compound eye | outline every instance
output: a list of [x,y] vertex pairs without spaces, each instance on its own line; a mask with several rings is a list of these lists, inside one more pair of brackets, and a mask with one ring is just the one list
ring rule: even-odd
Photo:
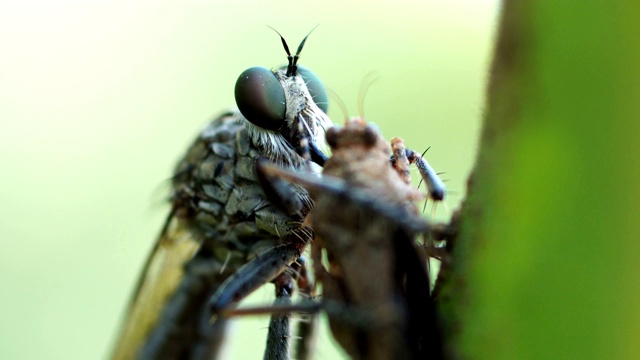
[[236,83],[235,90],[235,95],[236,103],[240,111],[245,118],[254,124],[265,129],[272,130],[278,130],[284,125],[284,121],[286,110],[285,92],[277,78],[269,69],[262,67],[253,67],[244,71],[239,77]]
[[338,141],[338,131],[335,127],[331,127],[325,131],[325,139],[328,145],[333,149],[335,149],[337,145]]
[[378,137],[378,133],[375,128],[372,127],[368,125],[364,128],[363,137],[364,143],[369,146],[372,146],[376,144]]
[[312,71],[305,67],[298,66],[298,74],[302,77],[306,84],[310,94],[315,104],[325,113],[327,113],[328,107],[328,97],[327,93],[323,84],[320,80]]
[[[298,65],[297,68],[297,72],[302,78],[305,83],[314,103],[325,113],[327,113],[328,107],[328,96],[324,86],[320,80],[312,71],[305,67]],[[279,69],[286,70],[288,66],[284,66]]]

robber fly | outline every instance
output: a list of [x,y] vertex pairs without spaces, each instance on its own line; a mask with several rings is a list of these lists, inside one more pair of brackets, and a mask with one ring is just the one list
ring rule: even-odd
[[[350,356],[357,359],[428,358],[442,358],[442,349],[432,300],[430,296],[428,275],[424,262],[425,256],[414,242],[415,236],[429,230],[429,224],[420,217],[414,202],[429,196],[411,188],[408,166],[412,163],[425,161],[406,147],[400,138],[394,138],[391,148],[376,130],[359,117],[347,121],[343,129],[332,128],[327,130],[327,141],[332,151],[332,157],[326,162],[321,179],[262,162],[257,166],[266,194],[271,194],[274,203],[289,211],[290,183],[305,186],[315,202],[314,208],[307,216],[302,226],[315,234],[311,252],[315,276],[322,285],[322,306],[328,313],[332,334]],[[224,283],[212,299],[211,306],[215,310],[229,304],[228,298],[220,295],[248,289],[245,275],[257,272],[279,262],[281,252],[268,251],[246,265]],[[234,314],[271,311],[267,308],[229,311]],[[304,309],[315,311],[318,307],[289,307],[289,311]],[[322,257],[323,250],[327,253],[328,267],[325,267]],[[272,311],[287,311],[287,307],[273,307]],[[394,159],[390,167],[389,154],[393,147]]]
[[321,167],[327,158],[322,151],[325,130],[333,125],[326,114],[327,96],[319,79],[310,71],[297,65],[298,58],[308,36],[300,44],[295,54],[291,55],[284,37],[280,37],[288,57],[288,65],[274,71],[261,67],[254,67],[242,72],[235,85],[235,96],[239,111],[224,114],[208,125],[200,134],[179,163],[173,177],[172,209],[160,236],[147,262],[132,299],[112,359],[210,359],[216,357],[224,338],[225,319],[221,318],[212,323],[206,303],[211,295],[225,279],[257,254],[290,238],[308,238],[309,234],[300,230],[299,224],[312,207],[312,201],[302,187],[296,187],[291,196],[298,206],[294,214],[285,214],[269,203],[259,185],[254,164],[259,160],[269,161],[289,169],[297,169],[307,164],[301,153],[301,144],[310,149],[312,161]]

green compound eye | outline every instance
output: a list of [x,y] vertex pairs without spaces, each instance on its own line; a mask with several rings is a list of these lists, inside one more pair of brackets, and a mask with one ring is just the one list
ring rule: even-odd
[[279,130],[284,124],[284,119],[286,111],[286,107],[285,92],[277,78],[269,69],[262,67],[253,67],[244,71],[239,77],[236,83],[235,90],[235,95],[236,103],[240,111],[245,118],[254,124],[265,129],[272,130]]
[[[328,107],[328,96],[323,84],[320,80],[312,71],[305,67],[298,65],[297,68],[297,74],[300,75],[306,84],[308,90],[315,104],[325,113],[327,113]],[[282,70],[286,70],[288,66],[284,66],[279,69]]]
[[324,86],[318,77],[311,71],[305,67],[301,66],[298,66],[298,73],[304,80],[315,104],[325,113],[327,113],[328,107],[328,96]]

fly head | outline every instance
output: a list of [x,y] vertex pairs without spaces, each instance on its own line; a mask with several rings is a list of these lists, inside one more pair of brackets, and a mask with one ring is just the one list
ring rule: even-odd
[[328,101],[327,93],[321,81],[312,71],[297,64],[302,49],[310,33],[302,40],[295,54],[291,55],[285,39],[279,33],[289,64],[276,70],[270,70],[264,67],[252,67],[244,71],[239,77],[235,86],[235,100],[255,144],[265,150],[266,155],[277,162],[296,165],[302,163],[302,139],[306,140],[311,150],[312,160],[322,166],[326,157],[315,143],[323,143],[324,130],[333,125],[326,114]]

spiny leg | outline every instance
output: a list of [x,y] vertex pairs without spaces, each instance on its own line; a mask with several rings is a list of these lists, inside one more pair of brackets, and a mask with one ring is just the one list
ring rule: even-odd
[[211,298],[209,302],[209,307],[213,314],[224,314],[224,310],[232,304],[237,302],[243,299],[256,289],[275,278],[288,266],[301,256],[302,252],[306,246],[305,239],[301,236],[299,240],[272,248],[264,252],[241,267],[232,275],[223,282]]
[[[313,236],[311,229],[306,227],[293,230],[285,239],[285,244],[269,249],[240,268],[221,285],[209,301],[209,307],[215,316],[223,318],[234,315],[228,312],[232,303],[238,302],[259,287],[268,282],[273,281],[276,286],[276,306],[290,303],[290,299],[293,289],[293,281],[287,269],[291,264],[298,260]],[[287,213],[301,216],[300,211],[301,205],[290,184],[265,175],[258,166],[257,174],[263,186],[268,199]],[[289,347],[288,342],[290,335],[288,315],[274,314],[271,319],[265,359],[289,359]],[[309,352],[308,346],[301,346],[303,352]],[[293,272],[300,272],[294,263]],[[310,289],[310,281],[307,281],[305,287]],[[309,333],[309,328],[303,331]]]
[[[308,298],[311,296],[312,284],[306,266],[306,260],[302,255],[298,260],[274,279],[276,300],[274,302],[274,307],[286,307],[292,305],[291,298],[294,291],[294,282],[297,286],[300,294]],[[290,325],[291,319],[290,313],[282,312],[272,313],[269,325],[269,330],[264,357],[265,360],[280,360],[289,359],[291,345],[290,341],[291,337]],[[302,360],[310,358],[313,347],[313,341],[317,317],[315,312],[301,315],[307,319],[298,321],[298,327],[296,337],[298,340],[295,344],[295,359]]]
[[422,178],[427,186],[429,197],[435,201],[443,201],[446,194],[446,187],[434,169],[430,165],[421,155],[410,149],[405,150],[410,163],[414,163],[418,169]]
[[[314,347],[314,342],[318,319],[317,313],[303,314],[299,320],[296,333],[297,339],[294,353],[297,360],[305,360],[311,358]],[[305,257],[300,257],[291,267],[297,271],[296,283],[300,294],[306,300],[315,301],[315,285],[310,277],[308,263]]]
[[[289,340],[291,336],[290,331],[290,313],[279,313],[272,315],[269,324],[269,328],[264,356],[264,360],[286,360],[290,358],[290,345]],[[290,274],[285,270],[273,280],[275,287],[275,294],[276,298],[274,302],[274,306],[284,306],[291,305],[291,299],[294,287],[294,282]]]

